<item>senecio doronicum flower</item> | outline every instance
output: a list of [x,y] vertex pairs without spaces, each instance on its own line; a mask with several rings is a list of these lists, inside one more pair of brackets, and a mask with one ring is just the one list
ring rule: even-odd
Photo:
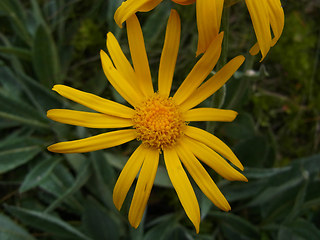
[[[280,37],[284,26],[284,14],[280,0],[245,0],[245,2],[252,20],[253,25],[257,40],[257,43],[250,49],[250,53],[255,56],[260,51],[262,55],[261,61],[265,58],[271,46],[274,46]],[[174,2],[182,5],[186,5],[196,3],[196,10],[198,34],[198,40],[197,55],[206,51],[214,38],[219,34],[222,14],[225,1],[223,0],[171,0]],[[151,10],[157,6],[163,0],[125,0],[116,11],[114,17],[117,24],[121,27],[123,22],[129,17],[137,12],[146,12]],[[273,33],[273,39],[271,34],[270,25]],[[228,0],[231,1],[238,1],[236,0]]]
[[247,181],[246,177],[229,164],[224,158],[228,160],[238,168],[243,171],[243,166],[227,145],[213,135],[199,128],[188,125],[191,121],[233,121],[237,115],[236,111],[211,108],[194,108],[220,88],[233,74],[240,67],[244,60],[243,56],[235,57],[213,76],[204,82],[207,77],[219,59],[223,37],[222,32],[213,40],[208,49],[198,61],[174,95],[170,98],[170,93],[179,46],[181,28],[179,14],[172,9],[168,22],[163,49],[161,55],[158,76],[158,92],[154,91],[140,23],[134,14],[126,20],[128,40],[133,67],[126,58],[113,34],[109,32],[107,36],[107,47],[110,57],[101,49],[101,60],[104,72],[111,84],[133,108],[63,85],[55,85],[52,90],[69,99],[92,109],[98,112],[87,112],[62,109],[53,109],[48,111],[47,116],[51,119],[62,123],[92,128],[125,128],[78,140],[57,143],[48,147],[49,151],[60,153],[80,153],[104,149],[123,144],[135,139],[141,142],[126,163],[116,183],[113,193],[113,200],[116,208],[120,209],[134,180],[138,174],[137,182],[128,215],[129,222],[135,228],[139,227],[153,184],[158,166],[160,153],[164,155],[164,162],[171,182],[187,215],[199,232],[200,212],[196,196],[182,164],[206,196],[220,209],[227,211],[231,209],[229,204],[199,160],[200,160],[228,180]]

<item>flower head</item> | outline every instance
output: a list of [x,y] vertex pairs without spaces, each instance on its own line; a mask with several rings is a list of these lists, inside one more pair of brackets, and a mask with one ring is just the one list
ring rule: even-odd
[[[257,43],[251,48],[250,53],[255,56],[261,50],[262,57],[261,61],[265,58],[271,46],[274,46],[280,37],[284,26],[284,14],[280,0],[245,0],[253,25],[257,40]],[[172,0],[172,1],[182,5],[187,5],[196,2],[197,27],[198,29],[198,40],[197,55],[206,51],[213,39],[219,34],[222,14],[224,4],[224,0]],[[117,24],[121,27],[122,23],[128,19],[131,16],[137,12],[144,12],[149,11],[157,6],[162,0],[126,0],[117,10],[114,17]],[[271,36],[270,25],[274,36],[274,37]]]
[[242,171],[244,167],[233,153],[223,142],[213,135],[205,131],[187,124],[193,121],[233,121],[237,114],[235,111],[210,108],[193,108],[210,96],[226,82],[244,61],[244,56],[239,56],[234,58],[212,77],[203,82],[215,65],[220,56],[223,33],[219,34],[212,42],[206,52],[199,60],[174,95],[170,97],[171,86],[179,47],[180,35],[180,17],[173,9],[168,21],[164,45],[160,61],[158,80],[158,92],[153,91],[150,71],[141,28],[138,20],[134,14],[127,21],[127,32],[133,67],[126,58],[112,33],[107,34],[107,46],[110,57],[101,50],[101,60],[104,72],[111,84],[133,108],[84,92],[62,85],[56,85],[52,88],[61,95],[90,108],[98,112],[84,112],[61,109],[53,109],[48,111],[47,116],[56,121],[68,124],[94,128],[125,128],[120,130],[112,131],[83,139],[53,144],[47,148],[52,152],[65,153],[76,153],[93,151],[113,147],[137,139],[141,143],[128,160],[118,179],[113,192],[113,200],[116,208],[120,209],[135,178],[139,174],[131,204],[128,217],[132,227],[138,227],[142,218],[154,181],[158,166],[159,154],[163,154],[166,167],[173,186],[186,213],[198,232],[200,221],[200,211],[196,196],[182,164],[190,174],[203,192],[216,206],[225,211],[231,210],[229,204],[199,160],[206,164],[226,179],[231,180],[248,181],[245,177],[228,163],[224,158],[228,160]]

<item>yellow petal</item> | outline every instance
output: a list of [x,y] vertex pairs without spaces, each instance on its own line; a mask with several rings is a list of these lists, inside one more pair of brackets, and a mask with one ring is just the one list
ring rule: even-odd
[[206,51],[212,41],[219,33],[224,0],[197,0],[196,3],[197,20],[198,34],[198,42],[197,55]]
[[63,153],[78,153],[89,152],[112,147],[117,146],[130,141],[136,138],[136,131],[133,129],[128,129],[124,130],[121,130],[110,132],[105,133],[90,137],[78,140],[62,142],[54,144],[48,147],[48,150],[52,152]]
[[225,84],[225,83],[234,73],[241,65],[243,62],[245,58],[242,56],[237,56],[229,62],[212,77],[207,81],[200,86],[188,99],[180,105],[180,107],[181,111],[185,111],[197,105],[209,97],[221,87]]
[[112,85],[121,96],[129,103],[133,106],[137,106],[143,99],[143,98],[128,82],[119,71],[115,69],[110,59],[107,54],[103,51],[101,49],[100,53],[103,70],[107,78]]
[[178,157],[176,152],[172,149],[164,149],[164,158],[166,167],[169,177],[183,207],[187,215],[191,221],[194,225],[197,233],[199,232],[200,216],[200,211],[197,199],[195,195],[194,191]]
[[160,94],[164,97],[169,97],[174,72],[178,53],[180,40],[180,30],[181,32],[180,18],[178,14],[175,10],[171,10],[171,13],[168,22],[166,30],[165,40],[164,45],[161,56],[159,68],[158,85],[158,90]]
[[[284,15],[283,8],[282,8],[280,0],[267,0],[268,6],[269,19],[274,36],[274,37],[271,42],[271,46],[274,46],[280,37],[282,33],[284,25]],[[259,53],[260,49],[258,43],[256,43],[249,51],[251,55],[255,55]]]
[[176,104],[180,104],[191,96],[196,89],[205,79],[212,70],[216,64],[220,56],[221,50],[221,45],[223,38],[223,33],[220,33],[211,43],[209,48],[199,60],[178,89],[173,98]]
[[268,52],[270,48],[271,44],[270,19],[269,21],[268,6],[266,0],[258,0],[260,1],[252,0],[245,0],[248,10],[252,20],[252,22],[258,43],[261,51],[262,57],[261,61],[264,59]]
[[141,94],[140,89],[136,87],[137,76],[136,75],[131,65],[122,51],[120,46],[118,42],[114,36],[110,31],[107,35],[107,45],[108,51],[113,62],[116,68],[121,74],[128,83],[129,84]]
[[228,110],[213,108],[196,108],[194,109],[188,110],[187,112],[183,113],[183,117],[185,121],[217,121],[230,122],[234,120],[238,113],[232,110]]
[[147,3],[151,1],[148,0],[125,0],[121,5],[116,11],[114,17],[115,22],[117,23],[119,27],[122,27],[122,23],[127,20],[127,19],[138,11],[139,11],[140,8]]
[[154,93],[151,76],[147,55],[145,47],[144,40],[140,24],[136,16],[132,15],[126,22],[127,26],[127,30],[128,40],[132,60],[135,71],[138,79],[137,84],[145,96],[150,96]]
[[120,210],[128,192],[134,180],[138,173],[145,158],[146,153],[145,149],[141,144],[134,152],[128,160],[121,172],[115,185],[113,192],[113,201],[117,209]]
[[176,145],[176,149],[179,157],[186,168],[194,180],[205,195],[219,208],[225,211],[232,210],[228,202],[218,188],[208,173],[198,160],[195,157],[190,150],[191,145],[190,147],[182,138],[180,143]]
[[198,141],[190,138],[186,138],[185,141],[189,144],[187,145],[192,146],[191,150],[194,155],[210,167],[220,175],[226,179],[232,181],[248,181],[246,177],[236,170],[224,159],[210,148]]
[[118,117],[99,113],[86,112],[64,109],[52,109],[47,112],[47,117],[55,121],[67,124],[86,127],[91,128],[119,128],[133,126],[133,123],[131,119]]
[[255,55],[259,53],[260,50],[259,45],[258,43],[255,43],[251,48],[249,51],[249,52],[251,55]]
[[240,161],[238,159],[229,147],[218,138],[208,132],[198,128],[190,126],[187,126],[184,132],[185,135],[198,141],[206,145],[214,150],[226,158],[236,166],[240,169],[243,170],[244,168]]
[[144,161],[140,171],[136,187],[134,193],[129,211],[128,218],[130,223],[134,228],[138,227],[140,223],[151,191],[156,174],[158,166],[159,158],[159,150],[149,149],[146,148],[147,153]]
[[55,85],[52,89],[61,95],[71,100],[90,108],[96,111],[110,115],[116,116],[124,118],[130,118],[130,120],[135,112],[134,111],[134,110],[121,104],[102,98],[93,94],[88,93],[63,85]]
[[197,0],[172,0],[172,1],[181,5],[188,5],[193,3]]
[[282,33],[284,25],[284,13],[280,0],[267,0],[267,1],[269,8],[269,15],[271,27],[274,35],[271,46],[274,46],[280,37]]
[[158,4],[162,2],[162,0],[150,0],[148,1],[143,5],[140,7],[138,11],[141,12],[146,12],[150,11],[155,8]]

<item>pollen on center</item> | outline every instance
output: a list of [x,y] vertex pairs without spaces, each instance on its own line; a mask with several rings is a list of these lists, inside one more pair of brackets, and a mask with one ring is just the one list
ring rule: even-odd
[[182,119],[181,114],[171,98],[167,98],[161,97],[157,92],[154,95],[150,97],[135,109],[135,113],[133,117],[134,127],[137,132],[137,139],[141,141],[148,146],[154,148],[161,150],[165,147],[168,147],[174,145],[179,137],[182,135],[183,129],[186,124]]

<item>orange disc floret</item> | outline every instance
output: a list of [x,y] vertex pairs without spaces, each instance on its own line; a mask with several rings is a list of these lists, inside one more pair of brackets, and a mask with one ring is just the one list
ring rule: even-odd
[[156,93],[140,104],[135,110],[135,113],[133,117],[134,127],[137,132],[137,139],[141,141],[147,146],[161,150],[165,147],[173,146],[177,140],[182,134],[184,125],[186,125],[182,118],[181,114],[177,106],[171,98],[165,98],[161,96],[157,93]]

